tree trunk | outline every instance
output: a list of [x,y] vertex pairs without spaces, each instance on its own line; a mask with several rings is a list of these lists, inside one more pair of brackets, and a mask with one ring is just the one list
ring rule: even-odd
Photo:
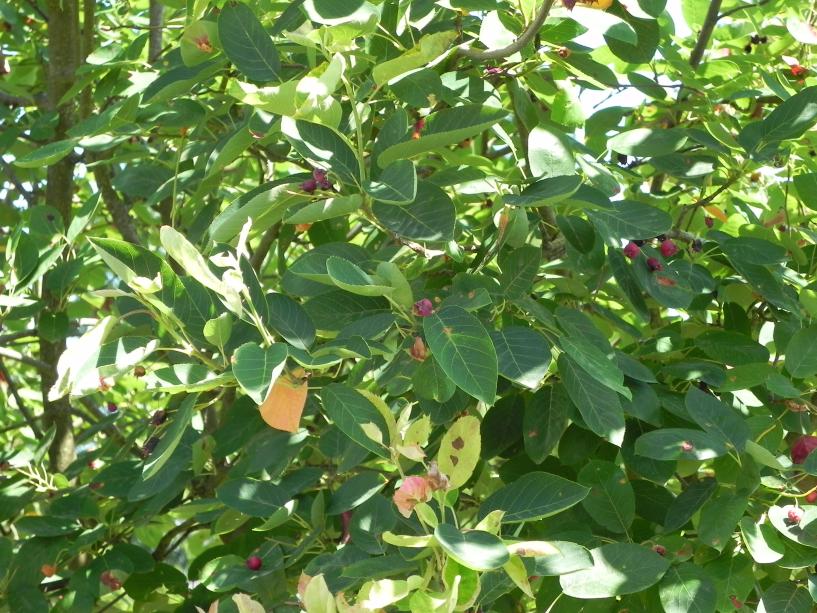
[[[73,86],[75,72],[80,62],[79,0],[48,0],[48,109],[58,113],[58,121],[53,140],[63,140],[74,121],[74,106],[71,101],[58,106],[61,97]],[[75,449],[70,405],[67,397],[52,401],[48,399],[48,393],[57,378],[57,361],[65,349],[65,341],[52,342],[40,336],[40,359],[49,366],[41,369],[41,389],[45,414],[45,428],[55,427],[55,436],[49,451],[52,470],[63,472],[75,458]],[[56,209],[66,226],[70,223],[72,202],[74,193],[74,171],[75,161],[70,154],[47,168],[46,205]],[[41,296],[47,309],[52,311],[59,308],[58,299],[44,288]]]
[[149,9],[149,24],[150,28],[148,52],[148,61],[152,64],[156,62],[161,54],[162,48],[163,4],[158,0],[150,0]]

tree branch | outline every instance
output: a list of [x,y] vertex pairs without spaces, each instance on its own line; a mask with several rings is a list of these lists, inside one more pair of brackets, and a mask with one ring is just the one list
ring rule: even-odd
[[148,52],[148,63],[153,64],[158,60],[162,53],[162,39],[163,13],[164,5],[158,0],[150,0],[149,5],[149,24],[150,28]]
[[719,18],[719,12],[722,4],[722,0],[711,0],[710,5],[695,46],[692,51],[690,57],[690,65],[694,68],[698,67],[703,57],[703,55],[708,45],[715,27]]
[[[133,244],[140,245],[141,242],[132,219],[129,214],[128,207],[113,188],[108,166],[102,163],[94,164],[93,170],[95,179],[104,203],[110,214],[116,228],[125,240]],[[95,161],[101,158],[94,158]]]
[[9,348],[0,347],[0,357],[2,357],[17,361],[21,363],[41,369],[50,367],[48,366],[50,365],[43,361],[24,355],[19,352]]
[[539,12],[515,41],[509,45],[503,48],[492,50],[481,51],[468,48],[467,49],[459,48],[458,52],[462,55],[474,60],[481,61],[504,58],[513,54],[521,50],[527,43],[531,41],[541,28],[545,21],[554,3],[554,0],[544,0],[543,4]]

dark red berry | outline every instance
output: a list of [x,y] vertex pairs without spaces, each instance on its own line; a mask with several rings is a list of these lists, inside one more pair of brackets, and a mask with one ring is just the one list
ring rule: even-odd
[[300,184],[300,188],[305,192],[311,194],[317,189],[318,185],[317,181],[313,178],[310,178]]
[[427,317],[433,314],[434,310],[433,308],[433,304],[428,298],[424,298],[414,303],[413,308],[413,312],[415,316],[422,317]]
[[107,405],[107,410],[109,413],[113,413],[117,412],[118,408],[116,404],[112,402],[108,402]]
[[817,447],[817,436],[803,435],[796,439],[791,448],[791,459],[794,464],[802,464],[806,459]]
[[647,266],[651,272],[654,272],[663,270],[662,264],[655,258],[647,258]]
[[634,242],[630,242],[623,248],[623,253],[627,258],[632,259],[636,258],[640,252],[640,247]]
[[160,440],[158,436],[152,436],[145,442],[140,451],[140,455],[144,458],[149,457],[151,453],[155,450]]
[[666,554],[666,548],[659,544],[657,544],[653,546],[653,551],[659,555],[661,556],[665,556]]
[[661,253],[664,257],[668,258],[674,255],[678,252],[678,248],[675,243],[671,240],[665,240],[661,243],[660,248]]
[[705,224],[708,228],[712,228],[714,224],[714,220],[711,216],[706,216],[704,222],[705,220]]
[[262,559],[258,556],[250,556],[246,561],[246,567],[251,570],[254,571],[260,570],[263,564]]

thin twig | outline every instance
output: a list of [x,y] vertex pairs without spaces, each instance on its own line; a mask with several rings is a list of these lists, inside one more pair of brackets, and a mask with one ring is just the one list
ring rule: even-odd
[[28,337],[36,337],[38,333],[36,329],[31,329],[0,335],[0,346],[13,341]]
[[260,272],[264,261],[272,245],[277,238],[279,234],[281,226],[280,222],[270,227],[263,235],[255,251],[254,251],[250,260],[252,268],[257,272]]
[[0,361],[0,373],[4,378],[8,387],[16,401],[18,409],[23,416],[26,422],[31,429],[37,439],[42,439],[43,435],[41,430],[37,425],[35,419],[23,401],[14,382],[1,359]]
[[744,5],[732,8],[721,13],[717,18],[720,19],[727,17],[733,14],[744,10],[756,8],[764,5],[769,3],[770,0],[761,0],[754,4]]
[[459,48],[458,52],[462,55],[474,60],[481,61],[505,58],[521,50],[538,33],[545,21],[554,3],[554,0],[545,0],[539,12],[535,17],[515,41],[509,45],[503,48],[491,50],[481,51],[468,48]]
[[4,357],[13,360],[41,369],[46,369],[50,366],[44,361],[24,355],[17,351],[4,347],[0,347],[0,357]]

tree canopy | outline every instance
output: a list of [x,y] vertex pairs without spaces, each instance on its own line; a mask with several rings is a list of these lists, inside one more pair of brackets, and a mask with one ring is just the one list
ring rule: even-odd
[[131,0],[0,0],[0,610],[16,613],[130,611],[293,612],[723,612],[808,613],[817,603],[817,448],[814,386],[817,379],[817,96],[815,8],[781,0]]

